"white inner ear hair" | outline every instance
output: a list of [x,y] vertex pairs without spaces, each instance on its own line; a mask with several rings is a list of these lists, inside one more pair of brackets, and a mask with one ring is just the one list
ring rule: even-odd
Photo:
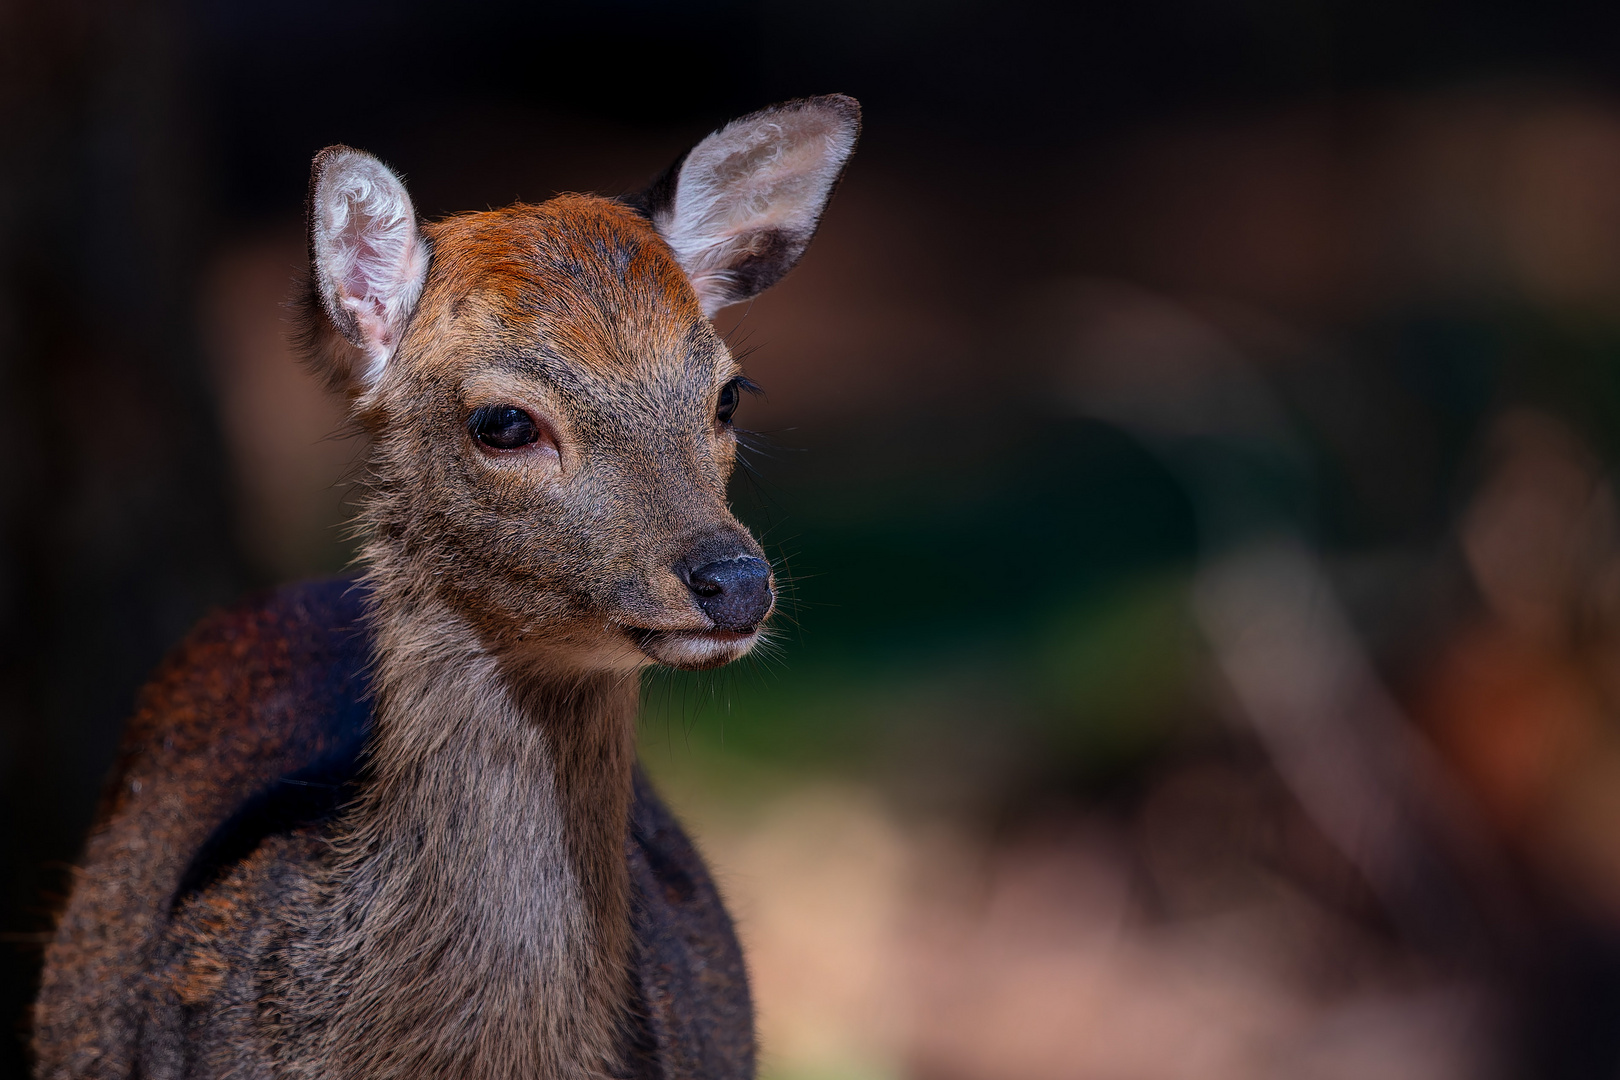
[[700,142],[681,166],[672,206],[655,217],[655,224],[671,247],[710,316],[734,299],[732,268],[752,250],[751,242],[772,231],[803,238],[813,231],[845,160],[853,150],[856,129],[845,118],[831,110],[809,106],[738,119]]
[[400,179],[373,157],[356,151],[343,154],[325,167],[317,188],[317,271],[327,310],[346,338],[363,349],[368,360],[363,379],[369,386],[379,380],[422,289],[428,266],[428,246],[418,232],[414,207]]

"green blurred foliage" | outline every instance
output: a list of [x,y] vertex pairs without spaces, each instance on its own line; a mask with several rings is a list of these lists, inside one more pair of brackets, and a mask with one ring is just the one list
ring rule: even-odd
[[652,768],[692,767],[691,756],[722,772],[726,758],[789,770],[927,773],[931,758],[949,773],[966,760],[993,777],[998,765],[1085,774],[1106,772],[1152,748],[1185,693],[1197,646],[1184,609],[1184,579],[1195,545],[1189,508],[1170,475],[1132,439],[1095,422],[1025,416],[996,431],[965,433],[959,424],[929,420],[897,429],[852,431],[805,451],[762,450],[737,486],[737,508],[771,548],[785,585],[779,630],[764,655],[717,673],[652,675],[645,694],[644,755]]

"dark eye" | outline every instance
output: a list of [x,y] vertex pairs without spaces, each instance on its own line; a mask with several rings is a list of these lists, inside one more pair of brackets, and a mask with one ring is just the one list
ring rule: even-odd
[[474,412],[468,422],[468,430],[477,441],[490,448],[504,450],[517,449],[536,442],[540,435],[540,430],[534,419],[523,409],[508,405],[483,406]]
[[744,377],[736,377],[727,382],[721,389],[717,402],[716,419],[721,425],[730,425],[737,409],[742,391],[758,393],[760,389]]
[[732,380],[725,384],[721,389],[718,400],[716,415],[717,420],[722,424],[729,424],[732,420],[739,403],[740,395],[740,389],[736,380]]

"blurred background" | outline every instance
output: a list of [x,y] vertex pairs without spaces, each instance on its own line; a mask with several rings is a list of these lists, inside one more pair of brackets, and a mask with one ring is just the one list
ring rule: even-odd
[[22,1027],[44,940],[138,683],[196,618],[253,588],[344,568],[345,476],[364,452],[285,347],[281,305],[302,262],[301,207],[310,155],[338,140],[372,150],[401,170],[427,216],[582,190],[631,192],[723,120],[785,97],[842,90],[866,105],[864,141],[806,260],[781,286],[720,320],[766,396],[738,413],[755,444],[733,494],[791,587],[769,655],[707,677],[648,677],[642,757],[713,862],[751,954],[767,1080],[1148,1080],[1152,1079],[1620,1077],[1620,176],[1620,18],[1609,5],[1548,0],[1144,0],[1135,4],[885,0],[526,3],[0,0],[0,1077],[23,1076]]

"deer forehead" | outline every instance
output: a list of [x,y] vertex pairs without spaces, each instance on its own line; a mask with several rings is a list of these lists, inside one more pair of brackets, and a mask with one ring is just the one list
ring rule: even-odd
[[732,361],[704,315],[696,294],[665,242],[646,219],[618,203],[600,197],[564,195],[542,204],[454,216],[424,230],[434,255],[420,306],[413,322],[415,365],[427,373],[465,380],[481,369],[539,378],[566,393],[638,384],[648,389],[677,389],[697,378],[705,391]]

